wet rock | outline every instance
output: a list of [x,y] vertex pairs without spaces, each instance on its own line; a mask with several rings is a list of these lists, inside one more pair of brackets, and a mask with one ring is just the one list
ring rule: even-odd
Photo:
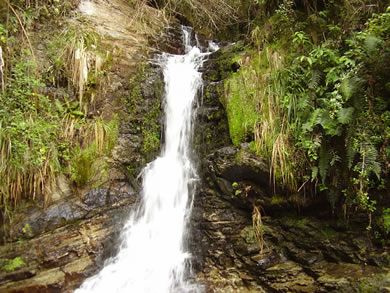
[[28,210],[28,212],[21,217],[18,222],[13,225],[11,235],[13,239],[22,238],[30,238],[39,234],[45,232],[69,222],[85,217],[88,212],[78,198],[68,197],[51,204],[48,208],[44,209],[40,206],[35,206]]
[[[235,201],[230,200],[228,196],[223,195],[221,188],[204,188],[199,190],[194,204],[193,227],[198,230],[193,235],[193,253],[203,257],[197,260],[196,267],[199,271],[198,280],[207,287],[205,292],[361,292],[363,287],[374,292],[386,292],[390,280],[388,276],[390,267],[371,265],[361,260],[366,260],[370,255],[370,250],[378,251],[364,234],[356,226],[338,231],[331,228],[330,223],[314,218],[304,218],[291,215],[282,217],[268,216],[262,216],[263,250],[260,254],[259,241],[255,234],[251,211],[243,208]],[[227,148],[222,153],[228,156],[234,154],[234,150]],[[388,253],[384,250],[380,250],[382,260]],[[364,242],[367,250],[362,249]]]
[[25,264],[11,272],[7,272],[0,268],[0,292],[73,292],[85,278],[98,270],[103,264],[105,259],[110,256],[117,250],[119,233],[135,201],[134,198],[125,198],[114,206],[105,205],[94,210],[94,216],[65,225],[27,240],[7,244],[0,247],[0,259],[13,259],[20,256]]
[[130,184],[125,181],[112,181],[110,188],[91,190],[82,195],[82,200],[78,197],[71,197],[64,198],[53,203],[45,209],[38,205],[30,207],[27,212],[18,218],[12,228],[12,239],[24,238],[31,238],[69,223],[75,223],[89,216],[91,212],[96,213],[101,209],[109,208],[118,205],[124,200],[132,203],[136,201],[137,195],[136,191]]
[[106,189],[95,189],[97,190],[92,190],[88,192],[82,196],[82,201],[85,205],[85,209],[89,211],[105,205],[107,203],[108,199],[108,190]]
[[198,155],[202,158],[208,155],[212,152],[223,147],[231,145],[231,140],[230,140],[228,124],[226,113],[219,98],[224,91],[224,87],[222,79],[216,82],[207,79],[204,73],[211,69],[209,64],[213,64],[218,53],[213,53],[207,59],[200,70],[204,72],[203,77],[204,82],[203,89],[199,97],[199,107],[197,111],[197,116],[194,135],[195,139],[195,149]]
[[217,82],[225,79],[238,70],[240,66],[236,63],[237,58],[240,54],[244,52],[243,47],[243,42],[239,42],[234,44],[229,44],[223,47],[219,50],[213,53],[210,57],[204,64],[202,69],[203,73],[203,79],[209,82]]
[[268,186],[269,184],[269,168],[265,162],[252,153],[247,145],[243,145],[242,150],[236,150],[231,146],[220,149],[207,157],[206,163],[209,167],[209,170],[216,175],[232,182],[247,180],[255,182],[259,185]]
[[160,52],[166,52],[172,54],[184,54],[185,50],[183,42],[183,38],[181,25],[177,23],[171,23],[167,28],[162,31],[160,35],[150,40],[151,43],[156,50]]
[[56,179],[56,183],[54,188],[52,192],[51,199],[52,201],[56,201],[62,199],[60,198],[65,198],[70,196],[72,195],[72,191],[69,180],[63,175],[59,175]]
[[269,169],[265,161],[253,154],[246,143],[238,150],[230,146],[221,148],[217,150],[205,157],[202,163],[205,181],[214,188],[217,187],[221,196],[244,209],[252,210],[254,204],[258,205],[257,202],[261,201],[261,206],[268,211],[272,201],[272,189],[269,180]]
[[255,255],[250,258],[254,261],[255,261],[262,270],[265,270],[278,264],[279,264],[283,263],[287,261],[287,259],[282,253],[277,251],[278,250],[273,250],[267,253]]
[[14,293],[19,292],[31,292],[36,293],[41,292],[45,293],[58,292],[63,292],[65,280],[65,274],[59,268],[55,268],[47,271],[42,272],[33,277],[29,279],[11,283],[0,286],[0,291]]

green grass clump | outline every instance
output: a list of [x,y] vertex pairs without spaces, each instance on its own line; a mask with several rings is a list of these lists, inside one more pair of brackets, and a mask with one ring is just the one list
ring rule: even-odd
[[109,166],[107,162],[104,160],[104,156],[109,156],[119,134],[119,123],[117,119],[113,119],[112,121],[108,122],[98,119],[94,122],[93,135],[91,133],[90,136],[95,139],[87,145],[87,147],[82,148],[78,146],[73,153],[70,161],[71,179],[78,187],[84,187],[91,184],[93,187],[97,187],[102,184],[107,180],[107,170]]
[[229,125],[230,136],[234,145],[237,146],[251,137],[253,138],[253,134],[254,126],[257,120],[258,116],[255,109],[256,107],[256,102],[250,93],[250,89],[245,87],[245,84],[242,83],[242,78],[246,78],[238,72],[230,78],[226,85],[226,89],[228,93],[228,96],[226,100],[226,108]]

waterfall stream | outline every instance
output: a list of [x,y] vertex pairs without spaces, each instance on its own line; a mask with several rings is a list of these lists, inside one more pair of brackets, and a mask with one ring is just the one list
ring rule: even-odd
[[[191,210],[197,176],[191,157],[191,143],[194,113],[195,98],[202,84],[201,75],[198,71],[204,59],[210,53],[202,53],[199,48],[190,46],[190,31],[183,29],[183,33],[185,45],[185,55],[178,55],[162,54],[158,60],[163,69],[165,84],[165,142],[160,155],[156,160],[147,165],[143,172],[143,182],[142,201],[137,211],[131,215],[127,222],[123,233],[121,246],[117,255],[108,261],[103,269],[99,273],[85,281],[76,293],[95,292],[168,293],[172,292],[187,293],[197,293],[203,291],[202,287],[189,281],[191,265],[191,254],[186,250],[187,226]],[[210,46],[211,51],[216,47]]]

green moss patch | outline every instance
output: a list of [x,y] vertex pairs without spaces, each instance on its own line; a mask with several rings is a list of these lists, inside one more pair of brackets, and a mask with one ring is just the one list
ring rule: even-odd
[[18,269],[26,264],[21,257],[18,256],[13,259],[5,259],[1,260],[4,264],[1,268],[2,271],[8,272],[12,272]]

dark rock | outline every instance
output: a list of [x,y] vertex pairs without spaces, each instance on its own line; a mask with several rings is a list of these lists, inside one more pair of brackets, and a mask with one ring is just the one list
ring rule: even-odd
[[184,54],[185,49],[183,42],[182,29],[181,25],[177,23],[171,23],[160,35],[154,39],[150,40],[150,42],[155,49],[159,52],[166,52],[172,54]]
[[[214,290],[224,292],[285,292],[360,292],[361,280],[376,293],[386,289],[390,284],[388,276],[390,270],[384,270],[374,265],[365,264],[360,261],[362,257],[368,259],[368,253],[362,249],[365,242],[367,251],[371,249],[367,242],[369,239],[361,234],[356,227],[338,232],[330,229],[327,223],[314,218],[301,218],[294,216],[279,218],[262,216],[263,233],[263,253],[261,254],[258,240],[255,236],[251,212],[245,209],[241,205],[221,193],[223,188],[213,189],[204,188],[199,190],[194,204],[192,249],[195,255],[199,255],[195,267],[201,272],[198,276],[199,282],[206,285],[210,293]],[[219,156],[232,156],[236,152],[228,147],[219,152]],[[227,164],[223,164],[223,168],[212,171],[216,174],[222,174]],[[382,260],[388,254],[382,251]],[[239,276],[239,280],[232,276]]]
[[280,253],[275,250],[272,250],[271,252],[265,255],[256,255],[251,257],[253,261],[254,261],[259,265],[261,269],[265,270],[271,267],[284,262],[288,260]]
[[202,68],[203,75],[203,79],[209,82],[217,82],[225,79],[238,70],[239,66],[236,61],[238,56],[244,53],[243,42],[239,42],[234,44],[229,44],[223,47],[217,51],[211,54],[207,61],[204,64]]
[[[76,223],[67,224],[52,230],[48,233],[43,233],[29,240],[10,243],[0,247],[0,259],[10,259],[20,255],[25,264],[11,272],[5,272],[0,269],[0,292],[72,292],[85,278],[98,270],[104,264],[104,259],[112,255],[120,243],[118,239],[124,221],[127,217],[135,201],[135,197],[129,197],[117,202],[115,206],[104,205],[95,208],[93,217],[81,219]],[[90,205],[100,205],[100,203],[92,200]]]
[[214,170],[216,176],[219,176],[233,182],[247,180],[252,181],[260,185],[265,186],[269,186],[269,168],[266,163],[255,155],[244,145],[241,150],[237,150],[230,146],[223,148],[208,156],[206,163],[209,167],[213,165],[212,170]]
[[97,190],[92,190],[88,192],[82,196],[82,201],[85,205],[85,209],[89,211],[105,205],[107,203],[108,199],[108,190],[106,189],[95,189]]

